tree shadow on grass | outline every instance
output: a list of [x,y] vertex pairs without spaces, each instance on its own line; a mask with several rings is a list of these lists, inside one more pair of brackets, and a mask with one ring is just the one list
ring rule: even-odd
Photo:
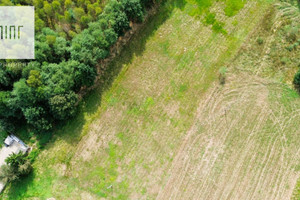
[[[26,192],[28,188],[32,183],[35,177],[34,172],[32,172],[27,176],[20,179],[20,180],[13,183],[11,183],[10,187],[9,185],[9,189],[7,193],[8,199],[11,200],[23,199]],[[1,195],[0,197],[1,199]]]

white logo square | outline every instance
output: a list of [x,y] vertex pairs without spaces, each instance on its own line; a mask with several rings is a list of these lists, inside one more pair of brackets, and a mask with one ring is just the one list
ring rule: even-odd
[[0,59],[34,59],[34,7],[30,6],[0,6]]

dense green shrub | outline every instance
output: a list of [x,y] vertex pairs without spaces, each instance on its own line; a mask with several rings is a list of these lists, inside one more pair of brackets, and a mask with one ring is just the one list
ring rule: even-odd
[[59,64],[47,64],[43,66],[42,65],[42,70],[41,74],[42,76],[43,82],[45,85],[43,88],[44,95],[46,99],[48,99],[53,96],[60,94],[63,94],[68,92],[71,91],[74,85],[74,76],[73,78],[74,69],[70,68],[68,64],[65,62],[63,62]]
[[[108,48],[103,49],[98,46],[100,38],[97,40],[93,35],[89,33],[89,30],[84,30],[82,33],[77,35],[72,42],[71,51],[71,59],[79,62],[91,67],[96,65],[98,60],[101,59],[105,58],[109,55],[109,51]],[[103,33],[98,33],[99,35],[103,35]]]
[[9,183],[18,180],[20,177],[28,175],[32,170],[32,166],[30,161],[28,157],[24,154],[21,152],[17,154],[14,153],[7,158],[6,157],[5,163],[6,161],[6,165],[2,165],[1,169],[0,170],[0,180],[5,183]]
[[259,37],[258,39],[257,37],[257,43],[260,45],[262,45],[264,42],[263,38]]
[[89,66],[82,63],[80,65],[77,61],[77,64],[76,61],[72,61],[76,63],[76,66],[74,66],[74,72],[75,88],[76,90],[80,89],[81,86],[92,86],[95,80],[95,78],[97,74],[95,68]]
[[12,107],[17,108],[22,108],[36,104],[38,102],[39,98],[36,96],[35,89],[28,86],[25,79],[20,79],[19,81],[14,84],[14,87],[12,93],[12,97],[11,99],[13,100],[12,105]]
[[295,74],[294,78],[293,83],[298,92],[300,92],[300,70]]
[[129,20],[135,22],[141,22],[143,20],[144,14],[142,6],[140,1],[138,0],[123,0],[121,1],[124,7],[124,10],[126,14],[127,15]]
[[42,85],[40,73],[38,70],[31,70],[28,78],[26,82],[28,83],[26,84],[30,87],[37,88]]
[[13,110],[10,109],[10,102],[9,102],[11,98],[11,93],[8,91],[0,91],[0,116],[3,117],[7,118],[10,117],[14,116],[14,114]]
[[8,72],[5,68],[0,66],[0,88],[3,89],[9,88],[9,87],[12,83],[13,81]]
[[73,92],[72,92],[65,94],[57,95],[51,98],[50,97],[49,103],[51,112],[54,118],[60,120],[64,120],[69,118],[73,116],[75,112],[76,107],[75,105],[78,99],[77,95]]
[[105,19],[114,30],[119,36],[124,34],[125,31],[129,29],[129,21],[128,17],[125,12],[125,8],[123,4],[120,2],[115,0],[111,0],[107,5],[104,10],[104,13],[99,17]]
[[61,37],[54,31],[49,28],[44,28],[41,33],[37,35],[35,43],[35,47],[36,51],[35,52],[36,61],[40,63],[47,62],[54,63],[58,63],[65,60],[69,58],[68,46],[68,42],[62,37]]
[[23,109],[23,112],[26,120],[28,124],[32,125],[36,131],[37,130],[39,132],[51,130],[52,126],[48,119],[49,115],[45,110],[44,108],[37,106],[34,107],[28,107]]

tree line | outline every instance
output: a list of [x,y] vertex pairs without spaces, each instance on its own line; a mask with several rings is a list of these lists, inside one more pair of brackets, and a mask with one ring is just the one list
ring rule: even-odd
[[[0,123],[2,128],[8,131],[13,131],[15,122],[24,120],[37,132],[46,132],[52,129],[54,122],[68,119],[74,115],[78,99],[78,92],[81,87],[93,85],[97,73],[95,67],[99,61],[108,57],[110,53],[110,47],[116,43],[118,38],[130,29],[130,22],[142,22],[147,8],[156,2],[152,0],[110,0],[104,7],[102,12],[98,15],[94,12],[96,20],[92,22],[86,21],[82,24],[88,24],[87,27],[70,39],[59,31],[55,31],[52,26],[57,17],[49,17],[48,12],[42,20],[46,26],[37,31],[35,45],[36,50],[35,55],[36,59],[27,63],[25,67],[13,65],[9,60],[0,62]],[[84,9],[88,10],[87,7],[92,2],[97,3],[98,1],[81,0],[73,1],[79,4],[77,5],[85,4]],[[51,1],[51,8],[54,9],[56,4],[59,9],[64,9],[69,0],[65,0],[62,7],[57,5],[62,1]],[[29,0],[15,0],[11,2],[19,4],[26,4],[33,2]],[[35,5],[41,0],[33,0]],[[40,24],[37,19],[35,24]],[[47,5],[44,0],[43,5]],[[52,16],[56,13],[52,11]]]

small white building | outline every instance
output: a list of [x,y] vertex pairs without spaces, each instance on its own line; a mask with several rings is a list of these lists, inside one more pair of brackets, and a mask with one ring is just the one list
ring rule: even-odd
[[9,146],[13,143],[14,139],[13,141],[12,137],[8,136],[5,140],[4,142],[5,146]]

